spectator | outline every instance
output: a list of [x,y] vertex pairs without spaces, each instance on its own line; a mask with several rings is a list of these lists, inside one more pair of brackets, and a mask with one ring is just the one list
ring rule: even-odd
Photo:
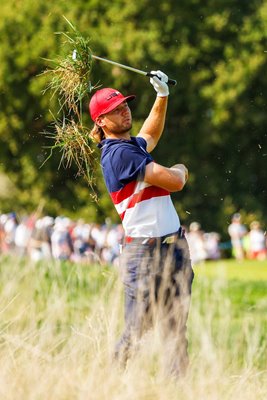
[[14,250],[15,246],[15,235],[16,229],[18,225],[18,221],[17,218],[16,213],[12,212],[11,213],[7,215],[7,218],[4,224],[4,234],[5,248],[7,252]]
[[60,260],[69,260],[74,250],[69,230],[71,221],[67,218],[63,217],[57,217],[55,220],[54,230],[51,236],[51,242],[52,254],[55,259]]
[[43,257],[42,256],[42,219],[40,218],[36,220],[36,221],[30,237],[29,244],[29,254],[31,259],[36,262],[40,261]]
[[83,219],[79,219],[75,225],[74,226],[71,232],[71,236],[75,255],[79,256],[81,257],[84,253],[86,250],[88,245],[87,238],[85,235],[85,224]]
[[29,229],[28,222],[28,218],[24,217],[18,225],[15,232],[15,236],[14,240],[18,256],[23,256],[27,255],[29,242],[30,240],[31,234],[31,230]]
[[52,231],[53,233],[54,218],[53,218],[49,216],[46,216],[42,218],[41,229],[41,237],[42,245],[41,243],[42,251],[42,257],[46,259],[50,259],[52,256],[51,239]]
[[204,244],[206,252],[206,258],[210,260],[215,260],[220,259],[221,255],[219,245],[220,239],[220,235],[216,232],[210,232],[208,233],[204,233]]
[[106,246],[107,229],[106,225],[94,224],[92,227],[91,232],[91,236],[95,243],[95,255],[100,259],[98,260],[102,261],[102,254]]
[[108,231],[106,237],[105,247],[102,252],[102,259],[105,263],[110,264],[114,264],[120,253],[120,243],[122,243],[123,235],[123,230],[122,225],[119,225],[115,226],[109,226]]
[[250,225],[250,230],[247,235],[248,243],[248,258],[252,259],[261,260],[266,260],[267,251],[266,246],[266,238],[263,230],[261,229],[259,221],[253,221]]
[[96,243],[91,236],[91,225],[87,224],[80,218],[75,225],[72,230],[71,236],[73,243],[73,248],[74,250],[71,259],[73,262],[90,263],[94,262],[98,262],[99,260],[98,256],[96,256],[95,251],[95,247]]
[[207,257],[207,254],[205,246],[204,233],[201,229],[200,223],[196,222],[192,222],[189,227],[189,232],[186,234],[189,246],[191,260],[193,265],[203,262]]
[[241,220],[241,216],[239,213],[235,213],[232,217],[232,219],[231,223],[228,228],[228,232],[231,239],[232,249],[233,256],[238,260],[243,260],[245,256],[245,253],[243,240],[245,235],[246,235],[247,231]]

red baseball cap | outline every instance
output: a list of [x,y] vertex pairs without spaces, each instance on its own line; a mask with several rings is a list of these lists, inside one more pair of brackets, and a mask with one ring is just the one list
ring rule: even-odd
[[104,88],[97,91],[92,97],[89,104],[89,110],[92,120],[95,121],[99,116],[109,112],[113,110],[124,101],[128,102],[134,99],[136,95],[123,96],[118,90],[110,88]]

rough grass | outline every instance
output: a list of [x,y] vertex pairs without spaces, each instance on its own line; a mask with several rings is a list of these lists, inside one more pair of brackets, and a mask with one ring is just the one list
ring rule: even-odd
[[231,262],[210,263],[195,267],[195,277],[190,315],[188,325],[191,365],[186,377],[178,381],[171,380],[165,376],[161,366],[161,355],[164,351],[157,330],[148,333],[143,339],[139,353],[130,361],[126,370],[120,370],[112,362],[113,347],[122,326],[122,288],[115,270],[103,267],[52,263],[32,264],[27,261],[5,258],[0,258],[0,399],[36,400],[40,399],[67,400],[108,399],[165,400],[188,399],[219,400],[233,399],[238,400],[267,399],[267,367],[266,363],[267,345],[266,337],[267,325],[266,319],[267,299],[267,263],[245,263],[241,265]]

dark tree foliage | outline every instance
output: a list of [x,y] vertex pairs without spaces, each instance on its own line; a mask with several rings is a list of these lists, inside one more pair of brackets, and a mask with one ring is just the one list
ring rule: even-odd
[[[144,70],[161,69],[179,82],[171,90],[166,127],[163,137],[153,155],[156,161],[168,166],[178,162],[185,163],[189,167],[190,178],[186,188],[172,197],[184,224],[197,219],[205,230],[215,230],[225,234],[232,212],[241,211],[247,223],[256,217],[266,224],[267,206],[266,190],[267,170],[266,126],[267,118],[266,90],[267,86],[267,2],[259,0],[242,2],[231,0],[148,1],[128,2],[124,0],[96,0],[67,2],[62,1],[3,0],[1,8],[0,35],[0,152],[1,160],[0,173],[8,176],[12,183],[8,192],[3,190],[0,200],[0,211],[16,210],[31,212],[44,199],[44,212],[52,214],[68,214],[74,217],[82,216],[92,220],[102,221],[108,216],[118,221],[99,171],[97,179],[100,202],[96,205],[91,200],[86,182],[77,176],[75,166],[69,169],[58,168],[61,155],[55,152],[41,168],[42,163],[48,156],[51,143],[41,132],[52,129],[52,113],[60,118],[57,101],[49,92],[42,93],[46,85],[46,76],[38,76],[49,65],[45,58],[52,59],[63,52],[62,39],[55,32],[68,30],[63,14],[86,36],[91,38],[93,53]],[[147,78],[106,64],[94,61],[91,81],[104,86],[115,87],[125,93],[136,93],[137,99],[132,104],[135,135],[154,102],[155,93]],[[89,128],[92,124],[87,113],[88,100],[84,104],[84,122]]]

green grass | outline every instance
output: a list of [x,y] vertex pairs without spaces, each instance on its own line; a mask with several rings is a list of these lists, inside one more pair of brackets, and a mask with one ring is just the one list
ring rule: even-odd
[[191,400],[196,399],[217,400],[265,400],[267,396],[267,335],[267,262],[251,262],[237,263],[231,260],[211,262],[196,266],[188,328],[189,347],[191,364],[187,377],[177,383],[165,377],[161,367],[161,355],[164,350],[158,336],[157,331],[148,333],[142,341],[139,353],[129,364],[125,371],[118,370],[112,361],[113,348],[123,324],[123,306],[122,285],[115,269],[97,265],[89,266],[66,263],[46,262],[35,264],[28,261],[5,257],[0,257],[0,399],[36,400],[40,399],[67,400],[77,399],[82,400],[133,400]]
[[[195,280],[193,285],[192,304],[190,316],[190,330],[194,329],[194,318],[195,312],[204,325],[203,330],[210,331],[210,342],[213,342],[217,349],[221,348],[224,352],[224,361],[226,365],[239,369],[247,367],[267,370],[267,350],[266,343],[267,321],[266,315],[267,305],[267,262],[245,261],[241,263],[231,260],[224,260],[216,262],[209,262],[195,267]],[[196,337],[191,351],[195,351],[194,345],[201,347],[200,341]]]
[[238,262],[231,259],[226,259],[228,260],[209,261],[200,265],[195,266],[194,270],[197,276],[206,276],[210,278],[224,278],[228,280],[237,279],[240,281],[263,281],[267,282],[267,261],[262,261],[246,260]]
[[205,291],[204,287],[206,286],[212,299],[212,291],[216,285],[219,285],[220,298],[227,299],[231,304],[233,310],[238,316],[242,311],[255,317],[258,313],[262,317],[263,323],[266,322],[264,316],[267,306],[267,262],[256,262],[246,261],[241,264],[228,260],[214,263],[206,263],[201,266],[195,267],[195,285],[198,295],[200,295],[199,290],[203,292]]

